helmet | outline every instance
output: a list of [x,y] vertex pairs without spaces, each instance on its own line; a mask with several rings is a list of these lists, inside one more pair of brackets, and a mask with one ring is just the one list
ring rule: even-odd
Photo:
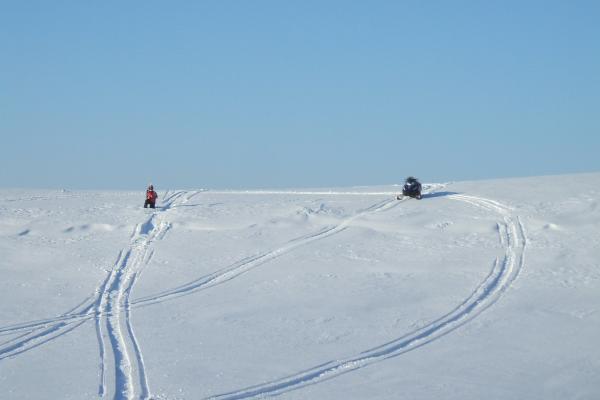
[[152,184],[150,185],[149,185],[148,189],[150,190],[154,190],[154,188]]

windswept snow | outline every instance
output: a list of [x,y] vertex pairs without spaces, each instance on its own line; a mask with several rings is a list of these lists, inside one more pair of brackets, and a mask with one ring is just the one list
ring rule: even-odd
[[600,329],[600,174],[577,175],[424,185],[424,200],[395,200],[398,186],[345,188],[323,190],[197,191],[160,191],[157,210],[142,209],[143,193],[0,190],[0,378],[0,394],[6,399],[248,399],[274,396],[287,399],[508,399],[594,399],[600,397],[600,352],[595,345]]

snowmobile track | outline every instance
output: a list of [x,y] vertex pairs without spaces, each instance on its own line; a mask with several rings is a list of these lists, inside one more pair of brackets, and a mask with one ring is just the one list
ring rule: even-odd
[[[259,255],[241,260],[212,274],[197,279],[184,285],[150,296],[138,299],[129,303],[130,306],[143,306],[164,301],[191,294],[197,291],[206,289],[228,281],[258,266],[276,258],[296,248],[327,237],[345,230],[354,219],[375,212],[384,211],[394,207],[401,201],[386,199],[364,209],[358,211],[338,225],[326,228],[320,231],[290,240],[285,246]],[[108,283],[124,255],[122,250],[119,254],[110,274],[97,290],[91,301],[83,302],[84,307],[80,312],[75,309],[57,317],[0,328],[0,334],[11,334],[26,330],[34,333],[19,342],[18,346],[25,349],[16,353],[7,351],[7,357],[21,353],[38,345],[28,343],[44,337],[44,335],[35,334],[36,330],[51,327],[49,331],[54,331],[57,326],[65,330],[69,325],[94,318],[96,322],[101,360],[104,360],[104,340],[101,333],[100,318],[104,316],[110,316],[112,311],[106,309],[102,301]],[[140,235],[152,232],[152,217],[135,227],[130,238],[131,243]],[[164,205],[161,209],[168,209],[181,205],[173,203],[184,196],[185,192],[179,191],[172,194],[165,193]],[[365,193],[357,192],[316,192],[337,195],[344,195],[348,194],[359,195]],[[184,204],[201,192],[197,191],[186,196],[180,203]],[[99,394],[104,394],[104,383],[100,383]],[[102,366],[101,382],[105,382],[104,369]],[[306,192],[280,192],[290,194],[303,194]],[[166,230],[156,238],[160,241],[166,232]],[[0,349],[0,357],[5,355],[2,345]],[[443,187],[443,185],[429,185],[429,188]],[[271,192],[261,192],[257,194],[271,194]]]
[[[170,192],[165,193],[162,207],[157,208],[143,223],[136,225],[132,233],[128,247],[120,251],[116,261],[107,277],[100,285],[93,296],[86,299],[73,309],[57,317],[0,328],[0,335],[26,333],[0,344],[0,360],[18,355],[67,334],[89,320],[94,319],[100,355],[100,381],[98,392],[99,397],[106,397],[111,387],[111,397],[117,399],[149,398],[149,390],[142,353],[136,338],[131,320],[130,295],[145,265],[147,265],[153,252],[150,247],[153,242],[164,238],[171,225],[160,217],[159,211],[165,211],[187,202],[199,192],[193,192],[185,197],[186,191]],[[109,376],[106,371],[110,369],[115,370],[114,376]],[[106,351],[107,343],[110,343],[110,351]]]
[[[99,396],[108,396],[117,399],[149,398],[150,392],[142,352],[136,337],[131,318],[130,295],[143,269],[148,263],[152,254],[151,246],[153,242],[163,239],[171,226],[167,221],[161,220],[158,213],[154,212],[143,224],[137,226],[128,248],[124,249],[102,288],[100,298],[96,305],[96,328],[100,350],[101,366]],[[180,202],[184,202],[188,199],[180,200],[186,192],[177,192],[169,196],[165,195],[163,211],[168,210]],[[109,370],[114,370],[114,376],[109,376],[105,373]],[[110,352],[105,351],[106,343],[110,343]]]
[[464,325],[482,313],[498,301],[519,275],[524,266],[525,260],[524,255],[527,243],[525,229],[519,217],[511,215],[512,209],[496,201],[473,196],[451,195],[450,199],[461,201],[500,215],[503,219],[498,222],[500,241],[505,245],[505,253],[501,260],[497,258],[490,273],[471,294],[468,298],[451,311],[421,328],[392,341],[339,360],[330,361],[283,378],[238,390],[209,397],[213,400],[229,400],[271,397],[329,380],[346,373],[392,358],[421,347],[448,334]]
[[130,303],[134,306],[144,306],[165,301],[170,300],[225,283],[253,269],[300,247],[331,236],[341,232],[348,228],[354,220],[372,213],[380,212],[388,210],[398,205],[400,201],[387,199],[362,210],[347,218],[337,225],[331,226],[316,232],[293,239],[281,247],[239,261],[220,270],[208,275],[199,278],[186,284],[167,290],[157,294],[138,298]]
[[[163,203],[145,222],[137,226],[131,238],[128,248],[122,251],[107,280],[102,286],[101,294],[96,304],[96,329],[98,338],[101,366],[101,381],[99,387],[99,396],[104,397],[111,388],[110,397],[117,399],[146,399],[151,396],[142,352],[134,331],[131,315],[130,297],[136,283],[153,254],[152,242],[163,240],[172,225],[163,219],[157,211],[167,211],[187,202],[198,193],[194,192],[185,196],[186,192],[178,191],[173,193],[165,192]],[[114,371],[114,377],[108,377],[106,373],[109,369]],[[110,343],[110,355],[105,349],[107,341]]]
[[[367,214],[391,209],[402,201],[386,200],[359,211],[339,224],[292,240],[280,248],[248,258],[181,286],[150,296],[131,301],[131,294],[139,277],[152,255],[151,245],[154,241],[163,239],[171,225],[164,221],[157,223],[159,211],[167,211],[187,202],[200,192],[185,196],[186,192],[165,193],[163,204],[144,223],[137,225],[131,236],[129,246],[121,251],[110,273],[95,294],[70,311],[58,317],[24,323],[0,328],[0,335],[11,335],[26,332],[0,345],[0,360],[20,354],[64,335],[91,319],[95,320],[100,352],[101,380],[98,393],[103,398],[109,395],[116,399],[149,398],[150,394],[142,353],[136,338],[131,320],[132,306],[142,306],[165,301],[219,285],[297,248],[346,230],[353,220]],[[342,374],[397,356],[425,345],[457,329],[482,313],[499,300],[518,277],[525,264],[526,234],[521,218],[512,214],[514,210],[494,200],[462,194],[448,194],[447,198],[469,204],[502,217],[497,223],[500,243],[505,247],[505,256],[497,259],[490,273],[466,300],[451,311],[426,326],[405,335],[395,340],[340,360],[331,361],[292,375],[258,385],[214,396],[209,399],[240,399],[275,396],[334,378]],[[427,189],[436,190],[446,185],[432,185]],[[107,370],[114,370],[114,376],[108,376]],[[330,194],[371,194],[371,193],[339,193]],[[110,350],[106,351],[107,343],[110,343]]]
[[[189,294],[226,282],[259,265],[263,264],[292,250],[317,240],[325,238],[344,230],[357,218],[376,212],[385,211],[394,207],[402,201],[386,199],[364,209],[360,210],[337,225],[326,228],[317,232],[292,239],[285,246],[252,257],[241,260],[212,274],[197,279],[184,285],[150,296],[138,299],[129,302],[130,306],[141,306],[163,301]],[[101,316],[111,316],[113,312],[102,306],[102,298],[109,280],[113,280],[113,275],[123,261],[122,258],[126,255],[123,249],[119,254],[115,263],[106,279],[96,290],[96,294],[82,303],[84,307],[80,312],[75,309],[57,317],[23,323],[6,327],[0,328],[0,334],[9,334],[36,329],[43,329],[61,323],[72,324],[94,318],[98,321]],[[165,206],[159,209],[170,209],[186,203],[201,192],[194,192],[184,197],[185,192],[176,192],[172,194],[165,193]],[[130,237],[130,243],[135,242],[141,235],[148,234],[155,229],[153,219],[156,213],[142,223],[136,225]],[[153,240],[161,240],[171,226],[167,221],[167,229],[163,229]],[[0,357],[3,354],[0,346]],[[175,200],[183,199],[175,204]],[[350,192],[354,194],[362,194],[357,192]]]
[[92,307],[90,302],[94,297],[89,297],[70,311],[56,318],[11,326],[0,329],[0,335],[6,335],[24,332],[26,333],[0,344],[0,360],[18,355],[40,346],[57,338],[71,331],[80,325],[88,319],[76,318],[72,318],[72,315],[78,315],[81,313],[88,313]]

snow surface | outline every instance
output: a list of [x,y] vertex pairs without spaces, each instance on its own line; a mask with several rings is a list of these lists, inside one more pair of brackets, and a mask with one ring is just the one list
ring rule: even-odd
[[142,210],[143,193],[0,190],[0,399],[242,399],[274,396],[291,399],[600,399],[600,189],[600,173],[562,176],[424,185],[424,200],[394,200],[399,186],[277,191],[162,191],[157,210]]

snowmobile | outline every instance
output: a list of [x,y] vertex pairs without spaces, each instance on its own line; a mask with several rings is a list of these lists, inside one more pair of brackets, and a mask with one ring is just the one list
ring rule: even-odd
[[406,196],[418,199],[420,200],[422,197],[422,186],[420,182],[414,177],[411,176],[406,179],[402,192],[402,195],[398,195],[397,198],[399,200]]

